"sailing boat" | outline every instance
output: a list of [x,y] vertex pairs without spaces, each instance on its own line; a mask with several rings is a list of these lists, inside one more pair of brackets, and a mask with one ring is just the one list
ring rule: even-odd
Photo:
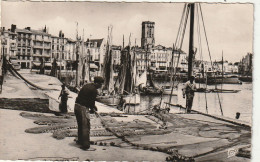
[[116,82],[115,87],[118,91],[118,93],[122,95],[123,96],[121,96],[124,101],[125,104],[130,105],[136,105],[140,104],[141,101],[139,92],[137,91],[136,82],[137,79],[136,78],[137,71],[136,64],[136,54],[134,49],[131,49],[131,45],[130,40],[131,35],[130,34],[129,41],[129,45],[122,50],[121,53],[121,66],[117,81]]
[[163,93],[163,89],[156,86],[154,82],[153,81],[152,75],[150,69],[150,65],[148,63],[148,50],[147,52],[149,45],[147,45],[146,52],[146,69],[145,74],[146,72],[148,73],[147,78],[146,85],[144,87],[140,88],[139,89],[141,93],[141,95],[161,95]]
[[[205,75],[201,73],[204,73],[202,72],[198,73],[196,79],[194,80],[198,83],[204,83],[209,85],[222,84],[242,84],[242,83],[238,78],[236,75],[227,75],[224,70],[223,67],[224,67],[223,52],[222,50],[222,60],[218,62],[216,61],[212,64],[214,64],[216,68],[215,69],[220,69],[219,67],[219,63],[221,63],[222,69],[222,71],[218,70],[214,70],[216,71],[210,69],[210,71],[204,71]],[[207,82],[205,77],[200,77],[206,75],[207,77]],[[213,69],[215,68],[211,68]]]
[[104,86],[102,90],[102,94],[101,95],[97,97],[97,101],[105,104],[111,106],[116,106],[118,105],[120,101],[120,97],[118,93],[116,92],[114,82],[114,69],[112,51],[112,27],[108,27],[108,37],[107,41],[106,54],[104,59],[104,63],[103,70],[102,70],[104,81]]
[[[201,92],[212,93],[216,92],[221,93],[236,93],[240,91],[241,90],[223,89],[222,86],[224,84],[240,84],[240,82],[237,77],[228,76],[224,76],[224,65],[223,54],[223,50],[222,52],[222,62],[221,60],[222,68],[221,76],[220,74],[216,75],[217,74],[213,71],[211,75],[210,76],[208,72],[204,72],[204,68],[202,68],[201,72],[202,74],[202,78],[199,77],[199,79],[200,80],[196,79],[196,83],[198,81],[200,84],[202,79],[203,80],[205,81],[202,83],[210,84],[214,84],[215,86],[215,88],[214,89],[198,88],[196,92]],[[216,85],[218,84],[221,84],[221,89],[218,89]],[[212,75],[215,74],[215,76]],[[201,66],[203,67],[205,66]],[[198,74],[197,75],[198,77]],[[200,77],[200,74],[199,75]]]

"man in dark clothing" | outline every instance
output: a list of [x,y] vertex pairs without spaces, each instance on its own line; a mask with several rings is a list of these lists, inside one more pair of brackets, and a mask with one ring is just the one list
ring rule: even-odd
[[64,83],[62,86],[62,88],[59,98],[61,97],[61,102],[59,106],[59,108],[62,114],[63,113],[67,113],[68,112],[67,107],[68,96],[69,94],[68,90],[66,90],[66,87]]
[[97,109],[95,105],[95,101],[98,93],[97,89],[101,88],[104,81],[105,80],[101,77],[95,77],[94,79],[94,83],[89,83],[84,85],[81,89],[76,99],[74,110],[78,125],[78,139],[77,143],[80,144],[82,149],[86,150],[90,148],[90,136],[89,138],[90,130],[90,118],[89,114],[94,112],[98,110]]
[[191,76],[189,80],[185,83],[183,89],[182,88],[183,92],[183,97],[184,99],[186,94],[186,113],[190,113],[192,108],[193,101],[194,95],[195,90],[196,92],[196,86],[195,81],[194,83],[195,77],[193,76]]

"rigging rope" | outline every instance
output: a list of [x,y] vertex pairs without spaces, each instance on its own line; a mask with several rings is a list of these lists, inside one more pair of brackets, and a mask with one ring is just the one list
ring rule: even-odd
[[179,34],[180,36],[180,31],[182,31],[182,27],[184,26],[182,26],[184,18],[185,12],[186,12],[187,4],[185,3],[182,14],[181,21],[180,22],[178,31],[175,43],[176,46],[178,46],[177,42],[179,42],[180,37]]
[[[197,19],[197,26],[198,38],[199,50],[200,56],[200,60],[202,61],[202,65],[203,64],[203,60],[202,49],[201,36],[200,27],[199,14],[196,14],[197,16],[196,15]],[[206,94],[207,86],[207,82],[205,82],[205,89],[204,93],[205,97],[205,101],[206,111],[208,115],[208,111],[207,98],[207,92]],[[198,4],[194,4],[196,5],[196,9],[197,13],[199,13]],[[204,74],[204,70],[205,66],[203,65],[203,72]],[[204,76],[203,74],[203,80],[204,78],[205,74]]]
[[[176,67],[175,64],[175,59],[172,59],[173,61],[172,65],[173,65],[174,73],[172,81],[171,94],[170,93],[169,103],[171,103],[172,93],[173,93],[175,77],[177,72],[177,68],[179,63],[180,53],[180,51],[182,47],[184,37],[186,28],[187,20],[188,20],[189,8],[188,8],[186,3],[185,3],[183,11],[182,16],[180,23],[179,29],[177,34],[176,43],[175,41],[175,46],[173,44],[173,48],[172,57],[174,58],[174,54],[175,48],[179,44],[178,40],[179,42],[181,39],[180,46],[179,48],[176,48],[179,53],[178,52],[178,57]],[[185,18],[184,16],[185,14]]]
[[[205,36],[208,49],[210,60],[213,71],[214,77],[216,82],[216,77],[214,71],[213,65],[210,52],[208,41],[205,27],[203,16],[201,6],[199,3],[201,18],[204,30],[204,32]],[[221,113],[223,117],[223,112],[221,103],[218,91],[217,94],[219,102]]]

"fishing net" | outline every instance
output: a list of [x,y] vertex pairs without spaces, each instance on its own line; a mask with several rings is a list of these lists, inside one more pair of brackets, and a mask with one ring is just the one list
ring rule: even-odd
[[[91,123],[91,128],[90,137],[100,137],[91,142],[91,144],[106,146],[129,147],[140,149],[164,152],[171,155],[169,159],[179,158],[180,159],[190,159],[187,157],[198,157],[239,145],[246,145],[250,144],[251,131],[243,128],[244,127],[218,122],[211,122],[200,120],[189,119],[175,114],[166,114],[160,113],[136,117],[136,115],[128,115],[112,113],[103,113],[96,116],[93,114],[90,115]],[[28,133],[52,133],[54,138],[59,139],[63,139],[66,137],[77,137],[77,125],[75,116],[71,115],[61,116],[57,116],[38,114],[23,112],[20,116],[34,120],[34,123],[38,125],[37,127],[31,128],[24,130]],[[129,120],[134,117],[136,118],[132,120]],[[197,148],[205,148],[203,149],[195,149]]]

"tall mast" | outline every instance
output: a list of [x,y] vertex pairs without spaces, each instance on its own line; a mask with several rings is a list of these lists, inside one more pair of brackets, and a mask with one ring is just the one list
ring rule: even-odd
[[222,52],[222,79],[221,90],[222,88],[223,83],[224,71],[224,66],[223,53],[223,49]]
[[78,39],[78,22],[76,22],[76,88],[78,84],[78,68],[79,60],[78,62],[79,58],[79,51],[78,46],[79,48]]
[[192,74],[193,62],[193,57],[194,53],[193,48],[193,42],[194,26],[194,3],[190,3],[189,5],[190,9],[190,30],[189,45],[189,50],[188,65],[188,78],[189,80]]

